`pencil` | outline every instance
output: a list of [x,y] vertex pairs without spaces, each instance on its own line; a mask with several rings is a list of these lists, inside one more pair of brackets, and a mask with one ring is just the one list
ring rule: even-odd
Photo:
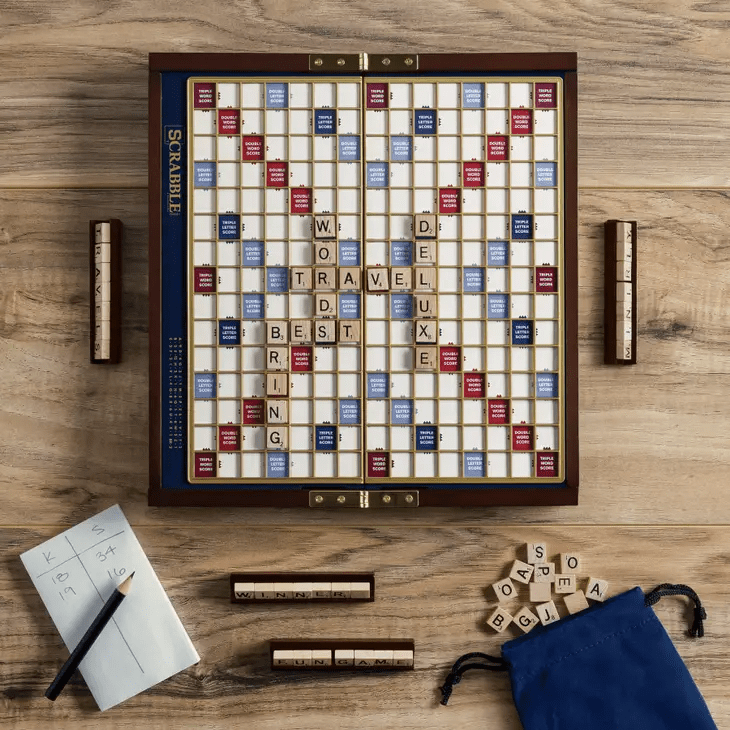
[[104,605],[45,693],[45,697],[53,701],[57,698],[86,655],[89,650],[112,617],[130,590],[133,573],[118,586]]

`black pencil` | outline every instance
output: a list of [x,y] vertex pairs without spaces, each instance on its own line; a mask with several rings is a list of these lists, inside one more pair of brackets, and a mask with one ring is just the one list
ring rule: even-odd
[[133,573],[118,586],[104,605],[45,693],[45,697],[52,701],[56,699],[78,667],[80,663],[114,614],[117,609],[130,590]]

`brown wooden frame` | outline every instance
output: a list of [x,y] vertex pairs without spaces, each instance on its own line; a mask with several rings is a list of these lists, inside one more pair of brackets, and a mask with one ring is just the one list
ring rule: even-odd
[[[431,487],[419,490],[419,505],[433,507],[474,507],[520,505],[573,505],[578,503],[579,468],[578,309],[577,122],[577,53],[558,53],[474,54],[418,54],[418,68],[392,76],[440,72],[461,73],[535,72],[564,74],[564,182],[564,270],[565,384],[565,485],[520,488],[500,487],[495,488],[435,489]],[[310,489],[170,489],[161,487],[161,340],[160,312],[161,198],[161,73],[166,71],[267,73],[274,72],[311,73],[308,54],[212,54],[204,53],[182,54],[152,53],[149,57],[149,259],[150,474],[149,504],[156,506],[189,506],[308,507]],[[386,69],[372,69],[360,75],[389,75]],[[396,491],[397,487],[385,484],[387,491]],[[324,485],[315,490],[338,488]]]

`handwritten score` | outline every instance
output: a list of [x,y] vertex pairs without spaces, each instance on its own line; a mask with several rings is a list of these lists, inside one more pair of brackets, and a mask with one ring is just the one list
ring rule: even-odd
[[136,537],[119,506],[115,506],[20,555],[21,559],[68,649],[72,651],[111,593],[131,572],[135,572],[130,592],[80,665],[80,671],[102,712],[198,662],[199,657]]

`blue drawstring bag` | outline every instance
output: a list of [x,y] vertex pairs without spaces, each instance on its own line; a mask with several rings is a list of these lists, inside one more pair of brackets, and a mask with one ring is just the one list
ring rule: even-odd
[[668,635],[651,607],[665,595],[686,595],[695,602],[694,621],[689,635],[700,637],[704,635],[703,620],[707,617],[698,597],[689,586],[664,584],[645,595],[638,587],[547,626],[538,626],[529,633],[503,644],[501,658],[478,652],[464,655],[454,665],[441,689],[444,706],[466,670],[478,668],[493,671],[509,671],[514,701],[524,730],[696,730],[717,730],[705,702]]

